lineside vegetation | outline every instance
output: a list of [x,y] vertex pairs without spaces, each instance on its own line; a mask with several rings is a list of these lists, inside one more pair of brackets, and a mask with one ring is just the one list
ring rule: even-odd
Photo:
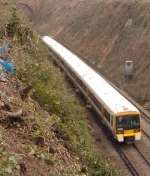
[[[30,135],[31,142],[24,144],[24,153],[27,153],[45,162],[52,171],[51,175],[78,176],[99,176],[103,175],[112,176],[118,175],[109,162],[97,155],[93,148],[94,147],[92,139],[89,132],[88,125],[87,115],[84,108],[76,97],[76,96],[71,87],[65,81],[65,75],[60,70],[60,69],[53,65],[52,59],[48,55],[48,49],[39,41],[36,33],[32,31],[28,24],[22,23],[22,16],[14,8],[8,18],[4,26],[3,30],[0,34],[1,38],[9,40],[13,52],[9,54],[13,56],[17,69],[17,76],[24,86],[30,85],[33,91],[30,99],[26,102],[19,102],[23,108],[29,111],[30,115],[26,121],[26,123],[32,125],[32,130],[27,132],[26,135]],[[64,161],[66,156],[68,156],[70,164],[65,165],[67,161]],[[10,154],[11,159],[14,163],[17,162]],[[0,174],[4,173],[5,169],[1,172],[0,168]],[[47,114],[47,118],[45,118],[45,113]],[[63,152],[65,156],[61,156]],[[14,166],[11,171],[16,167]]]

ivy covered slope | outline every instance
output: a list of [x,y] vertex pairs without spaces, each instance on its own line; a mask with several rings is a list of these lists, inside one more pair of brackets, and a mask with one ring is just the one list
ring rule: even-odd
[[[93,148],[92,140],[88,128],[88,124],[85,110],[80,104],[73,91],[65,81],[64,75],[58,68],[54,66],[49,57],[47,48],[39,41],[37,36],[25,22],[24,18],[17,12],[15,8],[10,8],[8,4],[5,4],[0,7],[1,14],[3,19],[3,25],[0,25],[0,37],[1,42],[8,41],[11,47],[7,56],[11,57],[11,61],[16,65],[16,72],[17,76],[7,75],[5,77],[5,82],[0,82],[0,95],[1,93],[0,107],[0,175],[15,175],[54,176],[99,176],[103,175],[112,176],[117,174],[108,162],[97,156],[92,148]],[[13,116],[8,115],[13,112]]]

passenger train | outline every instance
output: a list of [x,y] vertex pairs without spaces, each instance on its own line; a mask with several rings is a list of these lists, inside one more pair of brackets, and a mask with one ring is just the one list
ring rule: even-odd
[[141,132],[140,113],[138,109],[130,102],[123,96],[111,85],[101,76],[89,66],[85,63],[78,57],[62,45],[55,40],[50,37],[46,36],[42,36],[41,38],[44,43],[49,47],[51,53],[55,55],[54,59],[58,64],[66,73],[69,77],[86,97],[104,122],[111,132],[114,138],[119,142],[133,142],[141,139]]

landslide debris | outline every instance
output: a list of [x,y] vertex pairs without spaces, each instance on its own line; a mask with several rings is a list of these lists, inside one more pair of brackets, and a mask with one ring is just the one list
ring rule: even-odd
[[[76,98],[71,88],[69,88],[61,71],[53,65],[48,56],[48,51],[39,41],[36,33],[32,31],[23,15],[17,12],[13,5],[5,1],[0,7],[1,16],[0,33],[0,42],[9,43],[9,49],[3,52],[1,56],[2,61],[6,61],[8,58],[12,69],[10,71],[2,69],[0,76],[0,175],[5,176],[11,175],[16,176],[24,175],[29,176],[46,176],[50,175],[65,176],[83,176],[114,175],[118,175],[112,167],[110,163],[104,159],[97,156],[92,148],[93,146],[91,137],[89,133],[87,120],[85,111]],[[14,72],[14,66],[16,69]]]

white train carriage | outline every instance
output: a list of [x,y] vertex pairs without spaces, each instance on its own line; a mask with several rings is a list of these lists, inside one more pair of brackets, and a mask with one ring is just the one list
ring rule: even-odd
[[102,77],[75,55],[66,48],[59,43],[53,39],[47,36],[42,36],[42,40],[50,49],[55,55],[58,63],[67,73],[69,76],[75,83],[87,98],[111,131],[115,139],[120,142],[129,141],[140,140],[141,138],[140,117],[140,113],[138,109],[124,97],[113,87]]

